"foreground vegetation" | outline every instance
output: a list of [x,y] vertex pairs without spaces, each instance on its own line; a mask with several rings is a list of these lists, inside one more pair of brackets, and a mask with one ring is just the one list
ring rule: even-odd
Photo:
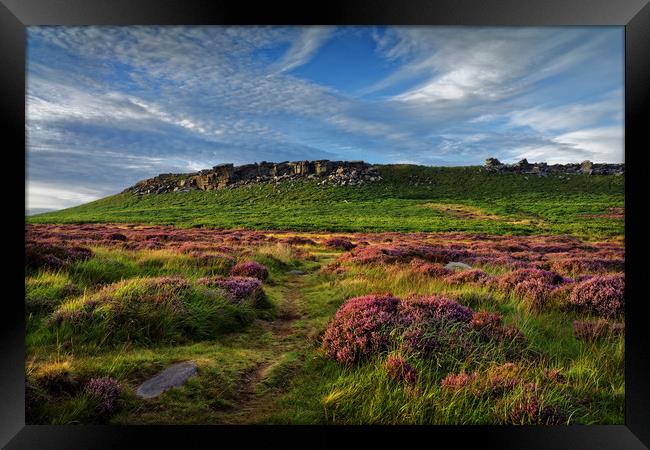
[[[571,236],[522,237],[448,233],[319,233],[228,231],[135,225],[28,225],[26,231],[27,423],[200,424],[255,423],[277,424],[370,423],[449,424],[621,424],[624,418],[623,244],[617,237],[592,243]],[[145,400],[135,395],[138,384],[178,361],[195,361],[199,375],[153,399]],[[450,262],[466,263],[454,269],[443,267]]]
[[138,197],[131,194],[119,194],[73,208],[29,217],[28,223],[142,223],[194,227],[242,228],[261,230],[364,231],[462,231],[495,234],[572,234],[594,239],[623,235],[624,177],[599,175],[527,176],[512,174],[490,174],[478,167],[429,167],[406,165],[379,166],[383,181],[360,186],[322,186],[313,181],[299,181],[274,184],[255,184],[234,189],[161,194]]

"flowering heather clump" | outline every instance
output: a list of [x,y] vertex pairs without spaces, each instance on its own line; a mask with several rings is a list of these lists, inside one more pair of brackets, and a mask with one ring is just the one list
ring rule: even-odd
[[256,300],[265,296],[262,288],[262,284],[259,279],[251,277],[229,277],[231,278],[215,279],[200,279],[198,282],[202,284],[221,288],[225,290],[229,299],[235,302],[239,302],[245,299],[250,298]]
[[390,378],[395,381],[404,381],[411,384],[416,382],[418,375],[416,369],[410,364],[400,355],[389,355],[384,364],[387,373]]
[[470,322],[470,327],[479,333],[479,334],[483,339],[488,340],[492,339],[498,334],[502,327],[502,315],[498,313],[492,313],[485,311],[480,311],[474,314]]
[[543,307],[550,296],[550,295],[557,287],[551,284],[545,282],[540,278],[536,278],[532,279],[526,280],[516,285],[513,292],[518,296],[522,297],[533,307],[539,309]]
[[41,267],[59,268],[69,263],[86,260],[92,257],[93,253],[90,249],[84,247],[74,246],[61,246],[45,243],[31,243],[25,245],[25,263],[27,266],[35,269]]
[[103,377],[101,378],[93,378],[86,384],[85,389],[88,394],[99,401],[98,409],[101,414],[110,414],[114,409],[116,400],[122,392],[122,387],[116,380],[110,377]]
[[324,241],[323,243],[326,247],[335,249],[340,250],[344,250],[348,251],[354,248],[356,246],[350,241],[345,239],[339,238],[331,238]]
[[595,321],[581,321],[577,320],[573,321],[573,326],[574,334],[577,339],[589,342],[593,342],[608,337],[616,337],[624,333],[624,323],[611,323],[608,321],[603,319]]
[[252,277],[261,280],[268,278],[269,273],[265,266],[254,261],[246,261],[248,262],[237,263],[231,270],[231,275],[237,276],[248,277]]
[[339,309],[325,331],[323,339],[323,345],[328,356],[333,358],[340,363],[350,364],[362,358],[379,352],[387,348],[389,337],[389,333],[395,324],[397,308],[399,300],[389,294],[382,295],[369,295],[353,298],[344,303]]
[[445,297],[436,295],[425,297],[411,297],[401,301],[398,306],[399,323],[406,326],[445,322],[468,323],[471,321],[474,312],[469,308],[462,305],[455,301]]
[[228,273],[232,268],[235,264],[235,259],[229,255],[215,254],[203,254],[195,257],[196,263],[200,266],[210,268],[213,272],[224,273]]
[[118,233],[111,233],[106,236],[106,240],[115,241],[126,241],[129,239],[124,234]]
[[291,245],[315,245],[316,243],[312,239],[300,237],[298,236],[293,236],[279,240],[282,242]]
[[560,259],[553,261],[550,265],[551,269],[559,273],[565,274],[570,276],[584,273],[585,272],[593,272],[598,273],[612,271],[619,271],[624,269],[624,261],[620,259],[609,259],[585,257],[575,257]]
[[475,283],[483,282],[489,279],[489,275],[483,271],[479,269],[471,269],[462,271],[446,276],[444,279],[447,283],[454,284]]
[[519,269],[500,276],[495,279],[493,284],[498,288],[507,291],[511,290],[521,283],[532,280],[538,280],[545,284],[556,286],[568,281],[557,273],[539,269]]
[[569,299],[571,304],[584,311],[604,316],[611,316],[622,314],[624,310],[624,295],[625,281],[623,275],[610,275],[608,276],[598,276],[582,282],[576,285],[572,291]]
[[402,336],[402,341],[407,350],[413,353],[420,354],[427,354],[439,348],[440,344],[437,338],[436,334],[429,333],[424,331],[418,326],[406,330]]
[[442,388],[452,390],[458,390],[470,385],[474,383],[478,377],[478,373],[474,372],[469,374],[462,372],[458,374],[449,373],[441,382]]
[[539,390],[537,385],[533,383],[530,383],[523,386],[522,395],[517,400],[508,413],[507,418],[507,423],[514,424],[537,424],[539,420],[541,408],[541,402],[538,395]]
[[452,273],[452,272],[440,264],[434,264],[426,262],[420,259],[413,259],[410,264],[410,268],[412,272],[424,275],[431,277],[444,277]]

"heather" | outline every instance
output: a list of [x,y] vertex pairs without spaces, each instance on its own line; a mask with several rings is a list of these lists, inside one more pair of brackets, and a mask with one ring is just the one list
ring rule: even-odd
[[[611,424],[624,423],[624,304],[622,300],[624,249],[622,239],[585,240],[572,235],[504,235],[458,231],[357,233],[195,228],[133,224],[105,223],[62,225],[26,225],[26,241],[34,248],[83,248],[91,252],[64,253],[89,256],[59,258],[64,264],[25,267],[27,423],[196,424]],[[194,361],[199,373],[182,385],[146,401],[134,395],[139,384],[179,361]],[[353,244],[338,247],[325,244],[333,238]]]
[[570,303],[577,308],[595,314],[603,316],[614,316],[622,313],[625,305],[624,297],[625,285],[625,280],[623,275],[611,275],[609,276],[599,276],[587,279],[579,283],[572,289],[570,297]]

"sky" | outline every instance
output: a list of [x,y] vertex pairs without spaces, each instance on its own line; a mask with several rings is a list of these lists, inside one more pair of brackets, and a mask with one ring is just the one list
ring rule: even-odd
[[624,162],[624,27],[556,27],[534,28],[455,27],[253,27],[193,26],[91,27],[28,27],[26,81],[26,210],[30,213],[69,207],[117,193],[139,181],[161,173],[198,171],[222,163],[323,159],[453,166],[482,164],[488,156],[512,163],[526,157],[530,162]]

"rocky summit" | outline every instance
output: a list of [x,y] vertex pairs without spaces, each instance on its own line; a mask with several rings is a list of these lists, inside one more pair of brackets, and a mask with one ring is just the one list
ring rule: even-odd
[[[277,183],[301,179],[312,180],[321,185],[356,186],[382,180],[378,170],[381,165],[372,165],[363,161],[354,161],[307,160],[301,161],[273,163],[265,161],[237,166],[233,164],[221,164],[199,172],[180,174],[161,174],[155,177],[140,181],[122,192],[139,195],[198,190],[207,191],[238,187],[258,183]],[[496,174],[507,173],[542,176],[555,175],[624,175],[624,164],[593,163],[589,161],[566,164],[548,164],[544,162],[530,163],[525,159],[513,164],[505,164],[494,158],[488,158],[481,170]],[[423,180],[416,176],[410,176],[409,184],[430,184],[434,181],[429,178]]]
[[525,158],[514,164],[507,164],[501,163],[497,158],[488,158],[485,162],[484,169],[490,172],[499,173],[513,173],[528,174],[542,176],[559,174],[614,175],[624,175],[624,164],[619,164],[593,163],[587,160],[580,163],[558,164],[550,165],[544,162],[529,163]]
[[320,184],[328,184],[344,186],[358,186],[369,182],[380,181],[381,177],[374,166],[362,161],[340,161],[318,160],[274,163],[270,162],[264,162],[236,166],[232,164],[221,164],[209,169],[187,174],[161,174],[153,178],[141,181],[123,191],[139,195],[148,194],[157,194],[169,192],[182,192],[194,190],[214,190],[226,188],[233,188],[254,183],[270,182],[275,183],[287,180],[306,179],[314,180]]

